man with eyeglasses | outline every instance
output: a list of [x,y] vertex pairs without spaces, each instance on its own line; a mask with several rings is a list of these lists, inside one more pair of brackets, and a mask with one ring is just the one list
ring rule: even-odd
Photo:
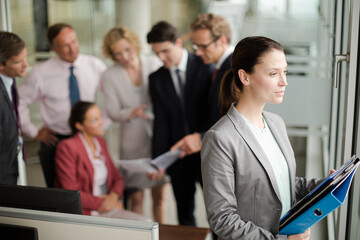
[[[155,115],[152,146],[153,158],[170,150],[170,147],[185,136],[191,133],[205,131],[205,121],[207,98],[209,90],[213,67],[212,65],[205,65],[201,59],[193,54],[188,52],[182,48],[183,44],[176,28],[167,22],[161,21],[152,27],[151,31],[147,34],[147,41],[151,45],[153,52],[157,55],[164,65],[149,76],[149,90]],[[196,225],[194,214],[194,196],[196,189],[196,182],[201,182],[201,169],[200,154],[196,153],[180,159],[167,169],[167,172],[170,176],[177,207],[178,220],[180,225]],[[155,180],[157,175],[153,175]]]
[[[208,96],[207,102],[206,129],[210,129],[212,125],[218,121],[220,117],[219,102],[218,103],[219,95],[219,91],[221,83],[221,79],[227,70],[231,69],[231,56],[234,49],[230,44],[231,40],[231,29],[229,23],[224,18],[211,13],[206,13],[204,14],[199,14],[190,25],[192,42],[193,42],[193,47],[196,55],[201,57],[201,58],[205,64],[215,64],[215,69],[212,76],[211,85]],[[192,154],[201,150],[201,139],[204,133],[198,133],[187,135],[175,144],[171,149],[179,148],[183,151],[181,156]]]

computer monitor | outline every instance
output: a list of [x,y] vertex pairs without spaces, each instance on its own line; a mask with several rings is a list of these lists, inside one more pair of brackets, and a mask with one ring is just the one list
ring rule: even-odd
[[34,240],[38,240],[38,233],[37,228],[32,227],[15,225],[5,224],[0,223],[0,227],[1,239],[15,239]]
[[8,185],[0,185],[0,206],[7,207],[20,208],[38,210],[46,211],[67,213],[78,214],[82,214],[82,208],[80,194],[81,191],[50,188],[34,187],[30,186]]

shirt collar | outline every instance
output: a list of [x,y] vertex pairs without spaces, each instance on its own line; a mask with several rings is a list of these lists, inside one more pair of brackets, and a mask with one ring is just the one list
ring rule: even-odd
[[188,56],[188,54],[187,50],[183,49],[182,50],[182,57],[178,65],[176,66],[172,66],[171,69],[175,72],[176,69],[178,69],[182,72],[186,72]]
[[13,78],[6,76],[2,74],[0,74],[0,76],[2,79],[5,85],[9,85],[11,87],[13,83]]
[[2,74],[0,74],[0,76],[8,93],[11,100],[11,88],[14,81],[14,79],[9,77]]
[[[87,152],[90,159],[93,159],[92,151],[91,151],[90,147],[87,143],[82,133],[80,132],[78,132],[79,136],[85,147]],[[96,137],[93,138],[95,146],[95,150],[94,155],[97,156],[102,157],[101,152],[101,147]]]
[[65,68],[68,69],[71,67],[69,66],[74,66],[76,69],[80,64],[81,66],[80,61],[80,53],[76,60],[72,63],[62,60],[58,55],[54,56],[58,59],[57,60],[59,63],[60,64]]
[[218,62],[216,63],[216,67],[214,68],[219,69],[220,69],[221,66],[228,56],[232,54],[234,50],[234,47],[233,46],[229,46],[227,49],[220,58]]

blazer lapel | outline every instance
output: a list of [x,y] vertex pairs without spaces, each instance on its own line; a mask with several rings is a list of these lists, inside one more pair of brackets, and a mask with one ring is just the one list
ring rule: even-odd
[[[277,124],[275,120],[274,122],[273,119],[268,115],[264,112],[264,117],[272,133],[284,155],[287,161],[292,158],[292,154],[289,152],[289,148],[284,146],[286,146],[285,140],[282,136],[277,129],[276,124]],[[289,161],[288,164],[290,167]]]
[[[142,55],[140,55],[140,62],[142,74],[143,93],[143,98],[145,101],[146,104],[149,101],[145,99],[149,99],[148,84],[149,73],[151,73],[151,71],[149,69],[150,65],[148,63]],[[142,104],[141,102],[140,104]]]
[[132,89],[132,84],[131,80],[128,75],[125,68],[120,64],[117,64],[120,66],[117,68],[119,78],[123,78],[124,81],[122,81],[122,89],[124,93],[127,93],[127,98],[129,98],[129,102],[135,103],[134,104],[134,106],[138,106],[141,104],[137,98],[135,96]]
[[[3,97],[4,95],[4,101],[6,102],[10,112],[13,113],[14,109],[13,111],[13,106],[8,95],[8,93],[3,82],[1,76],[0,78],[0,92],[1,90]],[[14,114],[12,114],[13,117],[16,122],[16,120]]]
[[268,175],[275,192],[279,200],[280,199],[280,193],[274,171],[269,160],[268,159],[265,153],[253,134],[250,129],[247,125],[245,121],[240,114],[233,105],[232,105],[227,114],[227,115],[230,119],[234,125],[235,129],[248,145],[258,160],[264,168]]
[[[294,156],[291,150],[291,146],[289,146],[287,138],[284,138],[284,134],[281,134],[280,129],[279,131],[278,121],[274,120],[267,112],[263,112],[264,117],[271,131],[281,150],[287,162],[289,170],[289,174],[291,183],[295,183],[295,179],[292,179],[294,175],[290,173],[295,173],[296,171],[296,162],[294,158]],[[293,193],[294,193],[294,189],[292,189],[292,193]],[[292,194],[292,198],[294,197],[293,194]]]
[[185,107],[187,103],[186,100],[191,98],[188,97],[191,96],[191,91],[193,90],[192,83],[193,83],[192,78],[193,77],[195,76],[195,70],[192,66],[192,64],[194,57],[193,55],[189,53],[188,56],[186,71],[186,82],[184,92],[184,97],[185,103],[184,101]]
[[180,100],[175,88],[172,77],[171,78],[170,70],[163,68],[162,74],[163,76],[160,80],[159,84],[163,85],[166,94],[168,94],[167,102],[168,101],[174,102],[175,107],[176,106],[182,111]]
[[13,108],[12,103],[11,103],[8,92],[7,92],[3,81],[2,80],[1,76],[0,79],[0,91],[3,93],[4,97],[5,100],[8,105],[8,106],[12,112]]
[[84,145],[78,133],[75,137],[76,143],[77,148],[79,153],[79,157],[83,163],[87,171],[86,171],[89,176],[91,189],[93,189],[94,181],[94,171],[93,166],[88,156],[88,154]]

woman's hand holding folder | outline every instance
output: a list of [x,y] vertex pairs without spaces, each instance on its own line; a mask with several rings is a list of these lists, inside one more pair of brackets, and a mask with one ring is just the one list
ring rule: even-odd
[[344,203],[354,174],[360,163],[360,159],[354,155],[336,171],[330,169],[330,175],[319,185],[301,200],[294,205],[284,217],[280,221],[279,233],[283,235],[288,235],[288,236],[303,232],[303,231],[322,219],[337,208]]
[[310,228],[308,229],[304,232],[299,234],[293,235],[288,236],[288,240],[310,240]]
[[335,169],[331,169],[330,172],[329,176],[336,171]]

